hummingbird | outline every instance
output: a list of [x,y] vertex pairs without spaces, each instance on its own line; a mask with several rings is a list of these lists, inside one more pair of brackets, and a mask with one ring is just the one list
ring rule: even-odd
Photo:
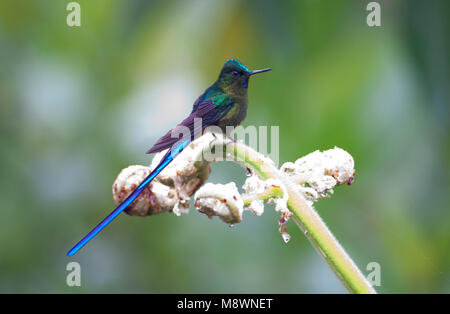
[[[250,76],[271,70],[271,68],[259,70],[251,71],[242,63],[235,59],[229,59],[225,63],[220,72],[218,79],[198,97],[189,116],[159,139],[147,152],[149,154],[168,150],[158,165],[123,202],[119,205],[103,220],[73,247],[66,255],[71,256],[75,254],[132,203],[152,180],[169,164],[177,157],[190,142],[192,142],[196,135],[207,127],[213,125],[218,126],[226,135],[226,127],[229,126],[237,127],[245,118],[247,113],[248,103],[248,86]],[[200,126],[193,122],[201,118]],[[190,132],[180,132],[182,127],[184,130],[189,129]]]

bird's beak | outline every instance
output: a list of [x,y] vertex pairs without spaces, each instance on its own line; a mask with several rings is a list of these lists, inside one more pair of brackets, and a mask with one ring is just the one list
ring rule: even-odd
[[272,70],[271,68],[267,68],[265,69],[252,71],[250,74],[251,75],[257,74],[259,73],[266,72]]

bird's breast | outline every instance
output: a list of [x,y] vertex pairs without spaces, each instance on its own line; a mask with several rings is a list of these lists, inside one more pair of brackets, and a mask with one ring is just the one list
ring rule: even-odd
[[239,125],[246,118],[247,110],[248,105],[247,102],[236,101],[232,108],[230,110],[223,118],[218,121],[217,125],[223,129],[225,131],[226,126],[231,126],[235,127]]

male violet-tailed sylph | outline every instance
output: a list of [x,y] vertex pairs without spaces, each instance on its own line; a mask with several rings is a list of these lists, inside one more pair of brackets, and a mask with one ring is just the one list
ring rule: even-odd
[[[261,70],[251,71],[242,63],[234,59],[229,59],[224,65],[216,82],[206,89],[204,93],[200,95],[194,104],[191,114],[176,127],[159,139],[146,153],[156,153],[168,149],[167,153],[163,157],[158,165],[140,184],[122,203],[103,220],[68,252],[66,256],[72,256],[85,245],[132,203],[152,180],[194,139],[195,135],[199,134],[207,127],[211,125],[218,126],[225,134],[227,126],[238,126],[246,117],[248,102],[248,86],[250,76],[271,70],[270,68]],[[176,128],[188,128],[190,132],[178,132]],[[202,123],[193,123],[199,119]],[[173,136],[177,134],[181,136]]]

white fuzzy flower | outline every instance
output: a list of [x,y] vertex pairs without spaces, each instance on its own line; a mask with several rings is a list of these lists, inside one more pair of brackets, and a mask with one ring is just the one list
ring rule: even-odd
[[355,171],[354,168],[354,162],[352,156],[342,149],[336,147],[323,152],[315,151],[299,159],[295,163],[289,162],[284,164],[280,170],[288,176],[293,181],[302,185],[300,189],[308,200],[315,201],[321,197],[327,196],[333,193],[333,188],[338,185],[345,184],[351,184],[353,180]]
[[244,202],[236,187],[235,183],[233,182],[224,185],[208,183],[201,187],[195,194],[195,205],[199,212],[206,214],[210,218],[217,216],[225,222],[231,224],[237,223],[242,221],[242,215],[244,207]]

